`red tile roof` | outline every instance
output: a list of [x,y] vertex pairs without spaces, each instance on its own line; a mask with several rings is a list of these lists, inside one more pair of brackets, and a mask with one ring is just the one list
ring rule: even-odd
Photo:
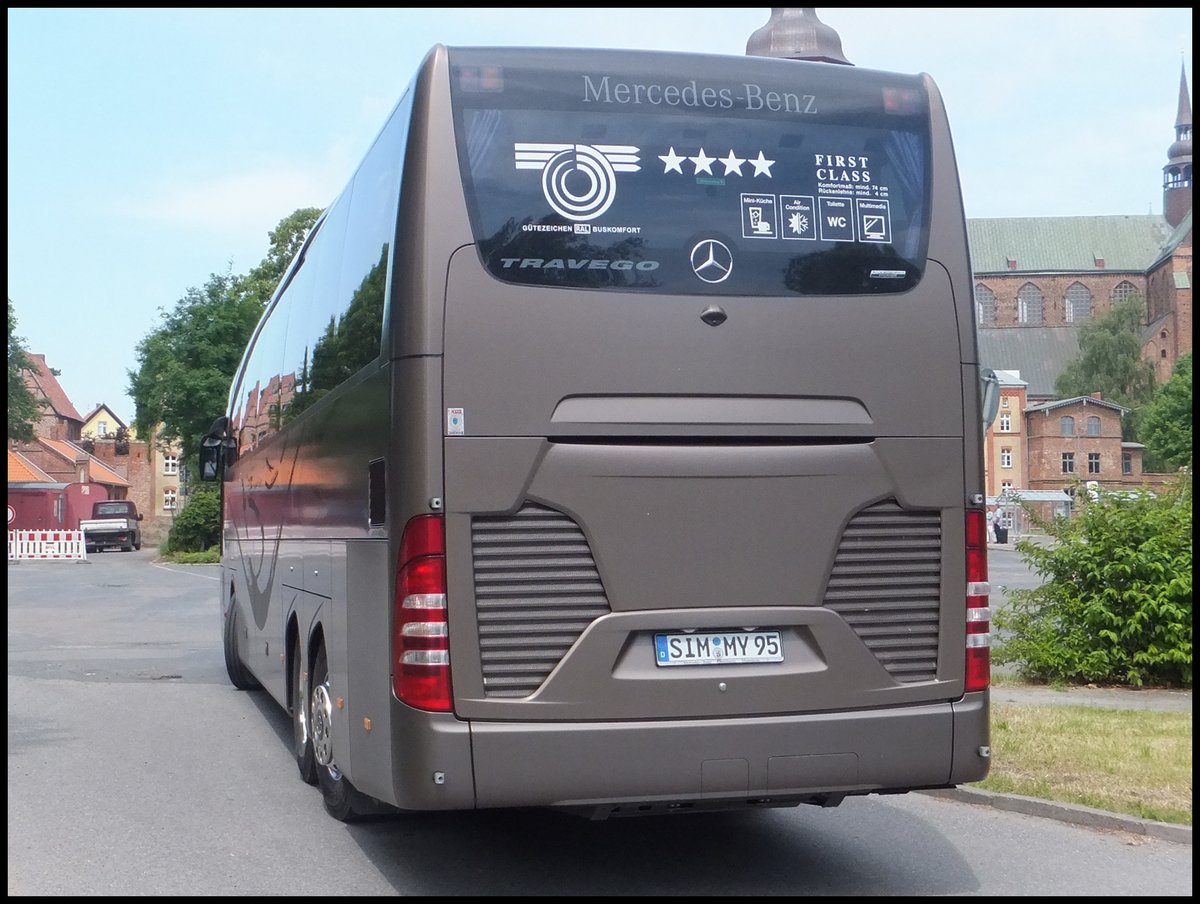
[[99,460],[80,447],[68,441],[44,439],[38,438],[38,442],[72,464],[82,459],[88,460],[90,477],[93,482],[106,485],[124,487],[131,487],[129,481],[122,477]]
[[28,354],[31,366],[25,373],[27,382],[32,382],[34,391],[46,396],[55,413],[61,417],[78,421],[82,423],[84,419],[80,415],[71,402],[46,363],[44,354]]
[[94,482],[109,485],[122,486],[127,488],[133,486],[130,482],[102,463],[99,459],[92,457],[90,461],[90,474]]
[[54,479],[28,459],[10,448],[8,452],[8,483],[57,483]]

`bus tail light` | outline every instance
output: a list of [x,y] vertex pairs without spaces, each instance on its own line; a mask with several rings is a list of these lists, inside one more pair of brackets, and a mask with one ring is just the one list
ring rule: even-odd
[[396,697],[408,705],[427,711],[448,712],[452,710],[449,663],[448,626],[446,606],[445,548],[443,519],[437,515],[422,515],[413,519],[406,525],[401,541],[395,589],[392,647],[392,685]]
[[990,619],[987,550],[987,528],[984,512],[980,510],[968,510],[966,514],[966,571],[967,585],[966,608],[966,665],[965,692],[984,691],[990,684]]

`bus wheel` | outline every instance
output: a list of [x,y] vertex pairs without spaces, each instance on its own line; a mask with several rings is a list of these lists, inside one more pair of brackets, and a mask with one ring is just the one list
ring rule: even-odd
[[241,660],[238,647],[241,620],[236,598],[231,595],[229,610],[226,616],[223,635],[225,660],[228,677],[235,688],[242,690],[257,690],[262,686],[248,671]]
[[294,734],[294,747],[297,764],[301,778],[309,785],[317,784],[317,774],[312,742],[309,732],[310,717],[309,710],[309,696],[302,680],[300,649],[297,648],[292,657],[292,710]]
[[332,725],[334,710],[326,653],[323,645],[318,648],[311,672],[311,687],[309,729],[318,782],[327,812],[341,822],[354,822],[369,814],[372,809],[368,798],[351,785],[336,764],[333,746]]

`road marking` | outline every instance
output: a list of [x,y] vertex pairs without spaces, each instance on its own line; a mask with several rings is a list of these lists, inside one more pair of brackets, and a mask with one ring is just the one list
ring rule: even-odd
[[179,570],[180,569],[171,568],[155,563],[149,563],[154,567],[176,573],[194,576],[216,581],[220,580],[219,576],[214,576]]

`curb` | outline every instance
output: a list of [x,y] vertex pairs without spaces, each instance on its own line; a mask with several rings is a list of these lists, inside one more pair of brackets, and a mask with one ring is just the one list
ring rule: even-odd
[[947,789],[934,789],[918,792],[929,796],[1051,819],[1091,828],[1117,830],[1182,844],[1192,845],[1192,827],[1130,817],[1080,805],[1053,802],[1016,795],[1004,794],[971,788],[958,787]]
[[9,565],[23,565],[27,563],[58,563],[81,564],[91,564],[91,560],[83,557],[73,558],[64,557],[48,558],[18,558],[14,557],[7,560]]

